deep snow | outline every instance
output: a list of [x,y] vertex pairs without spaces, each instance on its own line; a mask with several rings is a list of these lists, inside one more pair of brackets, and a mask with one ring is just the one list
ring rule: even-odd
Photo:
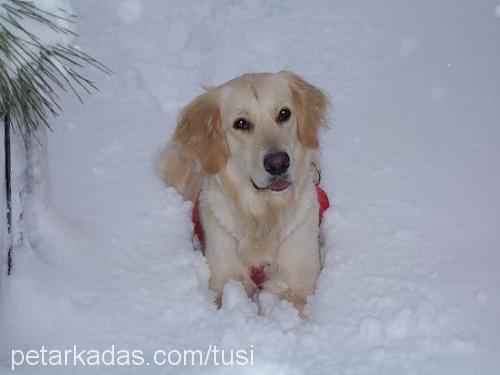
[[[44,214],[33,252],[16,253],[14,275],[2,281],[0,292],[0,366],[10,372],[10,350],[46,347],[62,349],[73,346],[108,349],[111,345],[150,352],[157,349],[202,349],[211,345],[240,349],[255,348],[254,366],[243,369],[250,374],[500,374],[500,136],[500,38],[499,4],[494,1],[307,1],[117,1],[81,0],[72,4],[80,19],[80,46],[116,71],[111,77],[91,73],[102,91],[86,100],[85,107],[69,96],[64,97],[64,110],[49,141],[53,209]],[[331,128],[323,134],[323,184],[335,205],[325,215],[325,264],[315,296],[310,299],[309,319],[301,321],[290,305],[268,300],[265,316],[258,315],[235,282],[228,285],[225,307],[217,312],[207,289],[208,270],[201,255],[192,251],[190,205],[160,182],[153,169],[156,155],[173,131],[178,110],[200,92],[200,86],[217,84],[247,71],[278,71],[285,68],[296,72],[328,92],[332,98]],[[221,372],[222,368],[143,368],[104,367],[93,369],[99,373]],[[88,368],[25,367],[22,373],[86,373]],[[242,373],[242,368],[224,368],[227,372]]]

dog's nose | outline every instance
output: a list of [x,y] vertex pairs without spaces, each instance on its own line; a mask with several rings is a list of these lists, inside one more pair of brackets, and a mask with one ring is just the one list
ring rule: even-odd
[[266,155],[263,162],[265,170],[272,175],[278,176],[285,173],[289,167],[290,163],[290,158],[286,152],[281,151]]

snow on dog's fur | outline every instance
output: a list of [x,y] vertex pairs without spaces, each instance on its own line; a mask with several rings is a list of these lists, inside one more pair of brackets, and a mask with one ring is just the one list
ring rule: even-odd
[[325,113],[328,101],[321,91],[292,73],[284,71],[279,73],[258,73],[242,75],[220,86],[208,89],[194,100],[181,111],[176,131],[161,158],[162,173],[168,185],[174,186],[184,199],[194,201],[200,191],[200,215],[205,235],[205,251],[211,272],[210,288],[217,293],[219,304],[224,286],[231,279],[240,280],[251,297],[258,288],[249,276],[253,267],[264,267],[267,279],[262,288],[290,301],[302,312],[307,296],[312,294],[320,271],[318,203],[313,181],[315,170],[310,164],[316,163],[319,147],[319,129],[325,125]]

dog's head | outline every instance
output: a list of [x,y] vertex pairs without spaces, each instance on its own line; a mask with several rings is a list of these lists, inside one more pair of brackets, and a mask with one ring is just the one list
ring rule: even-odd
[[208,89],[206,93],[198,97],[181,111],[175,138],[184,148],[198,159],[205,173],[210,174],[217,174],[224,168],[229,160],[238,168],[241,175],[246,177],[246,182],[259,191],[285,191],[294,181],[297,171],[299,159],[307,149],[319,149],[319,130],[325,123],[325,114],[328,101],[325,95],[317,88],[292,73],[284,71],[276,74],[265,73],[247,74],[236,78],[218,87]]

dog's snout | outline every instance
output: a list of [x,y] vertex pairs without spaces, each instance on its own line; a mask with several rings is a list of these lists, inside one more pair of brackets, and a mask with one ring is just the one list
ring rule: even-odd
[[281,151],[266,155],[263,162],[265,170],[272,175],[277,176],[284,174],[288,169],[290,165],[290,160],[289,155],[285,152]]

